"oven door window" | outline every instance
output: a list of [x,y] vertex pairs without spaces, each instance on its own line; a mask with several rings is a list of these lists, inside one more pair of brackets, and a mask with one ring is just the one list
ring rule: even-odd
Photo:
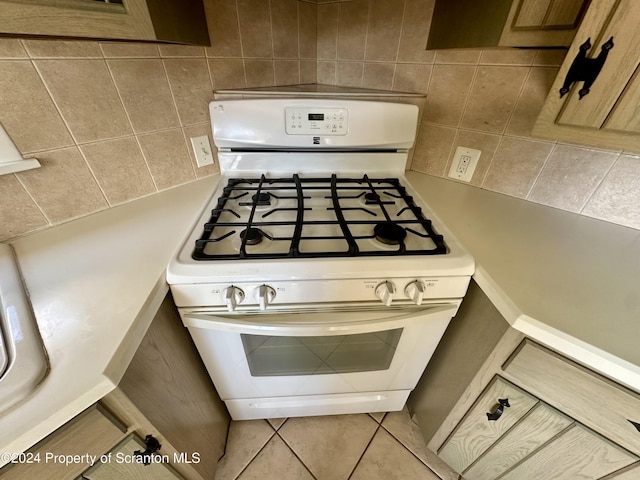
[[251,375],[255,377],[268,376],[316,375],[325,374],[338,374],[385,370],[389,368],[402,333],[403,328],[379,332],[337,336],[268,336],[248,334],[240,334]]

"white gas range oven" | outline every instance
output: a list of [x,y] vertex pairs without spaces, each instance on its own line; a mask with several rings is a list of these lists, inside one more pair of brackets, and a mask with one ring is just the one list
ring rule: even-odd
[[446,229],[436,220],[403,177],[408,151],[415,141],[418,110],[413,104],[310,98],[214,101],[209,105],[222,176],[218,187],[187,240],[168,267],[167,277],[177,306],[219,394],[234,420],[400,410],[418,381],[465,293],[475,262]]

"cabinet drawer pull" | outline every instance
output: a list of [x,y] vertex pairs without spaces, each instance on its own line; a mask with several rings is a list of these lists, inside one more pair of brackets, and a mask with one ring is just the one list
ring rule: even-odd
[[631,420],[627,420],[636,428],[636,431],[637,429],[639,433],[640,431],[640,423],[635,422]]
[[497,408],[493,411],[495,412],[490,412],[486,413],[487,417],[489,421],[497,421],[502,415],[505,407],[511,407],[507,398],[503,399],[498,399],[498,403]]
[[579,48],[579,51],[572,63],[570,67],[560,92],[560,99],[569,92],[572,85],[575,82],[584,81],[583,87],[579,91],[579,100],[589,93],[591,86],[600,72],[606,60],[608,53],[614,45],[612,37],[601,46],[601,50],[596,58],[586,58],[587,51],[592,47],[589,37]]
[[144,441],[147,448],[143,451],[138,450],[134,451],[134,456],[141,459],[144,465],[149,465],[151,462],[151,457],[154,452],[160,450],[161,446],[158,440],[151,435],[147,435]]

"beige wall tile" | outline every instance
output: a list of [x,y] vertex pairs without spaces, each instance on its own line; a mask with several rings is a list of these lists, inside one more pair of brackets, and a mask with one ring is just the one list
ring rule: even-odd
[[205,57],[205,48],[200,46],[185,45],[159,44],[159,48],[160,54],[163,58],[186,57]]
[[43,152],[37,156],[41,164],[41,168],[18,173],[19,178],[51,223],[58,223],[95,212],[108,207],[107,202],[90,170],[77,147],[73,147],[58,150]]
[[434,65],[432,71],[424,112],[423,121],[445,125],[457,126],[461,119],[466,99],[471,86],[476,67],[468,65]]
[[[319,10],[317,6],[304,2],[298,1],[298,8],[299,54],[300,58],[317,58],[318,52],[318,30],[319,28],[317,16]],[[335,24],[337,26],[337,18]]]
[[[185,139],[189,156],[197,178],[201,178],[211,175],[220,173],[219,165],[217,157],[217,152],[212,137],[212,130],[210,122],[205,124],[188,126],[182,128]],[[207,135],[214,154],[214,164],[202,167],[198,167],[196,161],[190,139],[193,137],[203,136]]]
[[432,65],[422,64],[396,64],[396,67],[393,86],[393,90],[398,91],[423,93],[427,93],[432,69]]
[[477,49],[470,50],[458,49],[453,49],[449,50],[438,50],[434,51],[435,55],[435,64],[477,64],[480,57],[481,51]]
[[275,81],[275,85],[290,85],[299,83],[299,62],[296,60],[274,60]]
[[371,3],[367,35],[366,53],[365,57],[367,61],[396,61],[398,52],[403,15],[402,2],[395,0],[378,0]]
[[247,83],[247,87],[252,87],[269,86],[274,85],[275,81],[274,62],[271,60],[245,60],[245,66]]
[[107,60],[117,88],[134,130],[137,133],[153,131],[178,126],[179,121],[169,85],[161,59],[139,59],[134,60]]
[[337,58],[338,28],[339,4],[335,3],[323,5],[317,7],[317,58],[320,60],[330,59],[332,60]]
[[82,145],[80,149],[97,180],[110,205],[116,205],[147,195],[156,191],[151,175],[135,137],[125,137],[117,139]]
[[550,155],[532,190],[527,198],[535,202],[559,208],[573,212],[579,212],[600,183],[618,156],[618,153],[601,151],[565,145],[558,145]]
[[194,169],[190,160],[184,136],[181,129],[172,129],[138,136],[138,138],[147,163],[158,190],[162,190],[195,180]]
[[11,38],[0,38],[0,58],[25,58],[28,56],[20,40]]
[[150,43],[124,42],[101,42],[100,47],[105,58],[149,58],[158,57],[159,55],[158,45]]
[[336,81],[336,62],[318,61],[317,68],[317,82],[320,84],[327,84],[334,85]]
[[269,58],[273,57],[273,46],[270,10],[270,2],[262,0],[237,0],[240,29],[240,35],[242,46],[243,57],[265,57]]
[[0,97],[0,121],[14,143],[23,154],[30,152],[73,145],[73,141],[63,121],[37,72],[30,61],[23,60],[0,62],[0,91],[4,92]]
[[208,103],[213,100],[213,88],[211,81],[206,58],[176,58],[163,60],[180,120],[182,125],[187,125],[207,122],[209,120]]
[[497,149],[482,187],[494,191],[525,199],[542,168],[553,147],[553,144],[512,137],[503,137],[502,141]]
[[456,133],[456,129],[445,127],[426,124],[422,124],[418,126],[417,140],[412,161],[412,170],[437,176],[444,176],[447,163],[450,156],[453,143]]
[[277,58],[298,58],[298,43],[299,39],[298,30],[298,0],[271,0],[271,13],[273,37],[273,55]]
[[39,60],[34,62],[76,141],[82,143],[123,136],[131,134],[131,128],[107,66],[104,60]]
[[317,61],[300,60],[300,82],[304,84],[311,83],[316,83],[317,79]]
[[471,185],[481,186],[488,170],[501,139],[501,136],[497,135],[478,132],[465,130],[458,130],[450,156],[445,169],[445,177],[449,179],[448,174],[456,148],[460,146],[479,150],[482,152],[479,160],[470,182]]
[[403,20],[398,56],[398,61],[403,62],[411,62],[434,63],[435,51],[427,51],[426,47],[435,0],[405,0]]
[[50,39],[44,40],[35,40],[27,39],[22,42],[31,58],[102,58],[102,52],[97,41],[78,41],[54,40]]
[[395,71],[395,63],[373,63],[365,62],[362,85],[365,88],[391,90]]
[[482,50],[479,60],[479,64],[512,65],[522,65],[527,66],[531,65],[538,51],[529,49],[503,48],[497,48],[495,49],[488,49]]
[[206,48],[206,55],[209,57],[242,57],[242,52],[238,19],[238,11],[236,1],[220,0],[206,0],[204,4],[211,46]]
[[535,65],[556,66],[560,66],[563,62],[566,55],[566,49],[543,49],[538,51],[533,63]]
[[633,228],[640,229],[640,180],[640,157],[631,155],[621,155],[582,211],[586,215]]
[[246,83],[244,61],[241,59],[209,59],[208,62],[213,84],[215,90],[234,88],[242,88],[246,87]]
[[511,118],[507,127],[506,132],[511,135],[529,136],[555,78],[557,75],[557,68],[553,67],[533,67],[530,71]]
[[338,60],[363,60],[365,55],[365,51],[367,28],[369,9],[369,0],[352,0],[352,1],[339,4],[338,33]]
[[343,86],[361,87],[363,78],[364,66],[364,62],[337,62],[336,73],[336,84]]
[[37,206],[17,179],[15,175],[2,175],[0,178],[0,217],[2,220],[0,223],[0,241],[5,241],[18,236],[44,227],[48,225],[46,218],[42,214]]
[[528,67],[494,66],[479,66],[461,121],[461,127],[470,129],[474,129],[496,133],[504,132],[506,125],[515,106],[523,83],[528,73]]

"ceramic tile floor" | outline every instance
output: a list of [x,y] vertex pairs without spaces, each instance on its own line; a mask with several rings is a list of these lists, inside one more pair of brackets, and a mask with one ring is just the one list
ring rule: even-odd
[[413,423],[406,409],[401,412],[313,417],[231,422],[225,455],[220,460],[215,480],[377,480],[458,480],[459,476],[427,449],[417,424]]

